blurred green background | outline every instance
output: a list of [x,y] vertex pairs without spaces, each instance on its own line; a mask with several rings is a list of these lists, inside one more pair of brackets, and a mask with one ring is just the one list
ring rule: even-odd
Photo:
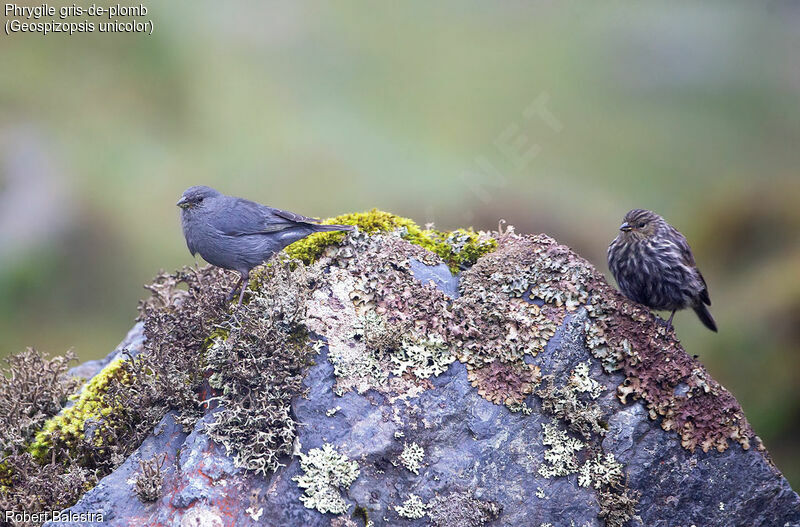
[[796,2],[450,2],[427,3],[218,2],[182,0],[145,3],[155,24],[154,35],[14,35],[0,40],[0,356],[32,346],[54,354],[73,347],[84,361],[108,354],[132,324],[142,287],[158,271],[193,262],[182,239],[175,203],[186,186],[205,183],[226,192],[310,215],[326,216],[378,207],[442,227],[495,228],[502,217],[522,232],[547,232],[566,242],[606,272],[605,250],[628,208],[656,209],[687,236],[708,282],[720,334],[705,330],[690,311],[676,315],[676,328],[685,345],[739,399],[755,429],[795,488],[800,488],[800,128],[800,5]]

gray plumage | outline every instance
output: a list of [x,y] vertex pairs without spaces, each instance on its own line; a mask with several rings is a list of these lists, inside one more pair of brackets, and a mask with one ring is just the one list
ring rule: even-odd
[[188,249],[194,255],[199,253],[202,258],[213,265],[239,272],[241,277],[229,295],[230,300],[241,284],[240,305],[249,280],[250,270],[268,260],[289,245],[313,233],[331,231],[351,231],[355,228],[350,225],[321,225],[317,219],[266,206],[244,199],[225,195],[207,186],[193,186],[186,190],[177,204],[181,209],[181,222]]
[[608,263],[622,293],[630,299],[654,309],[673,311],[667,324],[671,326],[675,311],[689,307],[693,308],[705,326],[716,332],[717,326],[708,308],[711,304],[705,280],[696,266],[692,252],[684,236],[657,214],[643,209],[633,209],[625,215],[619,234],[608,247]]

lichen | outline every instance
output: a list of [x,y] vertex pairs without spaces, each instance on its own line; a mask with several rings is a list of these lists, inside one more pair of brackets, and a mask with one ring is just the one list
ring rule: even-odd
[[591,319],[587,324],[586,345],[607,371],[619,370],[626,376],[625,381],[618,388],[619,399],[624,405],[630,400],[643,399],[652,419],[660,418],[662,429],[677,431],[684,448],[693,451],[699,446],[704,452],[713,449],[723,451],[728,448],[730,440],[738,443],[747,450],[753,441],[760,447],[760,440],[756,437],[734,397],[710,376],[702,365],[684,351],[672,332],[667,330],[648,309],[625,298],[598,277],[592,287],[592,297],[586,308]]
[[471,268],[463,273],[459,288],[462,296],[452,303],[453,319],[449,328],[450,339],[457,348],[460,361],[466,364],[469,369],[477,369],[497,359],[507,363],[519,362],[527,355],[533,357],[543,351],[563,319],[566,311],[555,304],[540,306],[533,302],[531,281],[527,278],[531,267],[536,261],[526,249],[525,238],[508,235],[500,237],[497,250],[483,257]]
[[422,501],[420,497],[412,493],[410,493],[402,505],[395,507],[396,512],[402,517],[413,519],[419,519],[425,516],[429,508],[429,506]]
[[567,432],[559,428],[556,421],[542,424],[543,434],[542,443],[547,447],[544,453],[544,462],[538,469],[539,474],[546,478],[550,478],[569,475],[577,472],[578,468],[577,452],[584,448],[584,443],[577,439],[568,436]]
[[498,359],[479,368],[468,370],[468,378],[471,384],[478,389],[478,394],[485,399],[496,404],[504,404],[509,406],[522,405],[526,396],[532,393],[541,380],[540,370],[538,366],[520,361],[513,363],[505,363]]
[[590,376],[590,370],[591,364],[588,360],[577,365],[572,372],[570,377],[569,384],[573,387],[575,391],[580,392],[588,393],[592,399],[596,399],[605,391],[605,387],[595,379]]
[[126,350],[87,384],[76,398],[75,403],[45,422],[25,448],[25,453],[4,458],[2,464],[10,476],[0,501],[15,504],[8,509],[19,508],[20,501],[29,512],[69,507],[86,491],[122,463],[150,432],[170,408],[176,410],[178,420],[188,427],[202,413],[200,387],[204,377],[204,354],[206,339],[228,308],[223,299],[232,282],[223,270],[208,268],[200,270],[185,268],[174,274],[161,273],[148,287],[153,296],[140,304],[140,319],[143,323],[145,338],[142,351],[134,357]]
[[404,448],[400,456],[400,460],[404,467],[415,474],[419,475],[419,470],[421,467],[421,463],[424,457],[424,449],[415,442],[405,443]]
[[23,352],[3,359],[7,366],[0,374],[0,510],[35,513],[72,504],[88,487],[96,483],[96,476],[79,464],[46,463],[35,459],[30,452],[34,436],[49,419],[58,412],[80,383],[68,375],[69,364],[76,358],[72,352],[51,358],[31,348]]
[[68,375],[69,364],[77,359],[70,350],[63,356],[58,356],[51,358],[30,347],[26,351],[4,358],[6,366],[0,373],[0,452],[17,453],[24,450],[36,430],[40,428],[47,419],[58,412],[71,394],[77,389],[79,382]]
[[446,495],[434,497],[429,504],[428,513],[433,527],[480,527],[499,518],[504,508],[496,502],[477,499],[473,492],[459,491]]
[[348,503],[341,497],[340,489],[347,489],[357,478],[359,474],[358,463],[337,452],[332,445],[325,443],[321,449],[313,448],[306,454],[300,453],[300,464],[303,474],[292,478],[305,493],[300,498],[305,507],[317,510],[322,513],[342,514],[348,511]]
[[422,379],[437,376],[444,372],[455,359],[455,356],[451,353],[450,346],[440,338],[434,337],[429,339],[404,338],[400,346],[391,356],[391,361],[395,366],[391,373],[398,376],[407,371]]
[[295,265],[291,262],[276,260],[262,270],[263,286],[253,293],[249,302],[238,309],[236,315],[227,324],[227,338],[218,338],[208,350],[206,359],[209,367],[214,373],[212,385],[223,392],[217,396],[220,407],[206,431],[212,439],[222,444],[237,466],[265,475],[281,466],[279,459],[281,455],[290,453],[295,436],[295,422],[291,414],[291,399],[302,392],[302,378],[313,351],[305,324],[306,316],[306,301],[310,293],[307,283],[308,276],[304,267]]
[[140,460],[140,468],[135,478],[134,491],[141,502],[145,503],[157,501],[161,496],[164,478],[161,470],[166,460],[166,453],[160,456],[156,455],[149,459],[145,460]]
[[625,486],[621,490],[608,488],[599,491],[597,495],[600,508],[598,517],[605,520],[606,527],[624,527],[635,516],[640,496],[640,492],[632,490]]
[[617,461],[612,453],[599,454],[586,460],[579,470],[578,481],[579,485],[585,487],[593,486],[596,490],[604,486],[613,486],[623,477],[622,465]]
[[562,421],[571,431],[581,434],[586,439],[590,439],[592,434],[605,435],[607,427],[602,409],[590,396],[586,401],[581,396],[587,386],[580,376],[576,376],[574,370],[567,383],[561,387],[556,386],[554,375],[547,375],[543,377],[542,387],[536,391],[536,395],[540,398],[543,410]]

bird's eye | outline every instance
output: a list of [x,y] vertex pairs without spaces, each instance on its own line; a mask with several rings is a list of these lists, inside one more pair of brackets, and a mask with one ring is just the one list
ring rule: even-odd
[[635,226],[638,228],[642,228],[647,224],[644,222],[640,222]]
[[197,198],[198,203],[199,202],[202,202],[204,198],[201,196]]

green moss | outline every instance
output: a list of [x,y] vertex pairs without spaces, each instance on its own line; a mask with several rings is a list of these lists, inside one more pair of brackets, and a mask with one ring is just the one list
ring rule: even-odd
[[[123,362],[120,358],[109,364],[89,382],[76,398],[75,404],[47,421],[42,428],[36,435],[28,450],[34,458],[43,463],[49,461],[51,449],[57,441],[70,451],[76,450],[84,439],[85,426],[88,420],[96,420],[103,423],[105,427],[111,426],[108,420],[115,410],[106,403],[105,396],[111,383],[116,381],[125,384],[129,382],[128,376],[123,367]],[[94,446],[103,446],[103,438],[105,434],[97,433],[94,436]]]
[[[398,231],[403,239],[420,246],[440,256],[448,265],[452,271],[456,272],[475,263],[481,256],[497,248],[497,242],[493,239],[469,229],[460,229],[450,232],[420,228],[413,220],[375,209],[367,212],[347,214],[324,220],[322,224],[341,224],[358,226],[359,230],[368,234],[374,234]],[[327,232],[314,234],[287,247],[286,251],[289,256],[310,264],[317,260],[329,246],[341,243],[347,234],[341,232]]]

